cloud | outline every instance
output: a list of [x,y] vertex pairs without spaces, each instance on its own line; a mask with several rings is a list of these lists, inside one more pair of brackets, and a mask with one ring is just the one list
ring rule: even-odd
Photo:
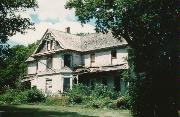
[[38,2],[39,8],[35,10],[37,11],[35,12],[38,16],[38,17],[41,21],[48,20],[56,20],[63,21],[67,20],[67,19],[72,21],[75,20],[74,10],[69,10],[64,8],[65,3],[69,0],[38,0]]
[[26,45],[34,42],[37,40],[41,39],[41,38],[47,29],[50,28],[56,29],[61,31],[65,31],[66,26],[71,28],[71,33],[75,34],[78,33],[92,33],[96,32],[94,30],[95,27],[91,24],[86,24],[82,26],[76,19],[74,10],[68,10],[64,8],[65,3],[69,0],[38,0],[38,4],[39,8],[35,9],[35,11],[32,9],[28,9],[26,12],[18,13],[23,16],[21,17],[26,17],[31,19],[35,24],[35,31],[32,30],[28,30],[26,34],[23,35],[18,33],[12,37],[10,37],[10,41],[17,42],[15,43]]
[[37,41],[38,40],[40,40],[47,29],[50,28],[62,31],[64,32],[66,27],[70,27],[71,28],[71,32],[72,34],[83,33],[94,33],[95,31],[94,29],[95,27],[89,24],[86,24],[82,26],[81,23],[77,22],[73,22],[67,21],[65,22],[55,23],[55,24],[48,22],[42,22],[38,24],[35,24],[35,29],[37,30],[33,31],[35,30],[28,30],[26,34],[21,34],[19,33],[15,35],[12,37],[10,37],[10,40],[15,42],[19,44],[27,45]]

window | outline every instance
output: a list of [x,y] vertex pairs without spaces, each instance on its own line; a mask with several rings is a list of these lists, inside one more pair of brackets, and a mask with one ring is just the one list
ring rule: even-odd
[[63,91],[66,91],[70,89],[70,78],[64,78],[63,87]]
[[50,50],[54,49],[54,45],[53,40],[49,41],[51,42],[50,45]]
[[91,63],[94,63],[95,61],[95,54],[94,53],[90,55]]
[[49,52],[50,48],[50,43],[51,45],[50,41],[47,41],[47,49]]
[[64,57],[64,66],[71,67],[71,55],[69,54],[65,54]]
[[48,71],[52,70],[52,57],[48,57],[47,59],[46,70]]
[[44,91],[48,94],[50,94],[52,91],[52,79],[46,79],[46,89],[45,90],[47,91]]
[[116,59],[117,57],[117,51],[116,50],[112,50],[111,53],[111,57],[112,59]]
[[54,49],[54,41],[53,40],[49,40],[45,43],[47,43],[47,50],[49,51],[53,49]]

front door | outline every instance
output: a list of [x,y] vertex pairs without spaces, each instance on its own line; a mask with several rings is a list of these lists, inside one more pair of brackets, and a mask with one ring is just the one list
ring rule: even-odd
[[51,94],[52,92],[52,79],[46,79],[46,86],[45,93],[47,94]]
[[64,78],[63,87],[63,91],[66,91],[70,89],[70,78]]

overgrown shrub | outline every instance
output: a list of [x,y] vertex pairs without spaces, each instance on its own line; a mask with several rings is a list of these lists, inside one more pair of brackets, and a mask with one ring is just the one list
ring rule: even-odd
[[30,103],[34,103],[41,102],[45,101],[45,95],[40,91],[36,89],[30,89],[25,91],[13,90],[7,90],[4,94],[0,95],[0,102],[6,104],[19,104]]
[[95,97],[91,97],[88,99],[91,99],[87,101],[86,106],[89,107],[99,108],[103,108],[106,107],[106,109],[111,102],[112,104],[112,100],[108,97],[104,98],[100,97],[99,98]]
[[45,96],[40,90],[34,89],[30,89],[32,90],[28,90],[27,93],[27,101],[28,103],[41,102],[45,101]]
[[11,89],[8,89],[4,94],[0,95],[0,99],[1,103],[6,104],[7,103],[8,104],[12,104],[14,101],[19,92],[19,91]]
[[[109,89],[107,86],[100,84],[95,84],[94,88],[93,89],[89,88],[91,87],[85,86],[82,84],[77,84],[79,85],[74,85],[72,89],[65,93],[65,95],[69,97],[69,103],[72,104],[83,104],[87,107],[102,108],[106,107],[110,107],[109,104],[110,106],[113,102],[113,100],[118,99],[116,98],[120,96],[120,93],[113,91],[113,89]],[[117,104],[115,105],[116,107],[117,109]]]
[[92,89],[91,94],[94,98],[95,97],[99,98],[98,97],[104,98],[109,97],[111,99],[116,99],[119,95],[119,93],[114,91],[112,90],[114,89],[110,89],[106,86],[102,84],[95,84],[95,86],[93,90]]
[[129,109],[130,107],[130,97],[128,96],[122,96],[120,97],[116,100],[115,101],[117,108],[125,109]]
[[66,94],[69,98],[69,102],[72,104],[77,104],[82,103],[83,99],[85,96],[89,96],[91,91],[90,92],[90,88],[82,84],[76,84],[78,85],[74,85],[72,89],[65,93],[65,96]]

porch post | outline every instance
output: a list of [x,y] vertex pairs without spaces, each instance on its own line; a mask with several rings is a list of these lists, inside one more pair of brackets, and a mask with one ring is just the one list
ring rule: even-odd
[[78,74],[76,78],[77,80],[77,84],[80,82],[78,81],[79,79],[78,75],[79,76]]

